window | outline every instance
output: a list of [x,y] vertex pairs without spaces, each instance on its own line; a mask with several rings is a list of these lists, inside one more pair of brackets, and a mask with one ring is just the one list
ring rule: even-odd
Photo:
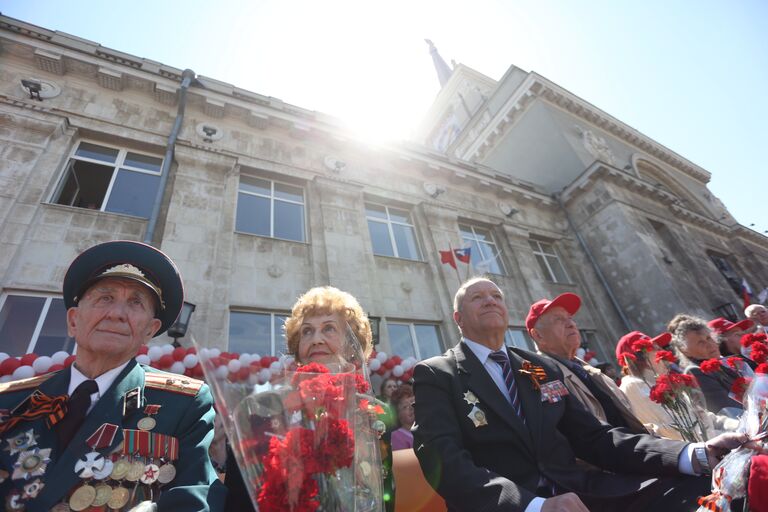
[[305,233],[305,216],[304,191],[301,187],[259,178],[247,176],[241,176],[239,186],[236,219],[236,231],[269,237],[302,242],[306,240]]
[[288,316],[287,314],[231,311],[229,329],[229,352],[256,354],[261,356],[268,355],[273,355],[286,352],[287,346],[284,336],[283,325]]
[[421,256],[416,241],[415,230],[408,211],[396,208],[372,204],[366,204],[366,213],[374,254],[414,260],[420,260]]
[[162,159],[157,157],[137,153],[87,142],[80,142],[69,161],[53,202],[74,207],[125,214],[146,218],[150,217],[160,180]]
[[590,330],[580,330],[582,341],[581,346],[587,351],[591,351],[595,352],[597,359],[600,363],[609,362],[613,361],[613,354],[607,352],[603,344],[598,341],[596,331]]
[[501,258],[501,252],[497,247],[490,230],[469,225],[459,224],[462,240],[465,246],[471,246],[471,263],[476,272],[495,274],[506,274]]
[[741,289],[742,283],[738,275],[733,268],[726,256],[707,251],[708,256],[715,266],[737,295],[742,296],[742,291]]
[[508,346],[526,350],[535,350],[534,345],[527,331],[523,328],[509,327],[505,334],[505,344]]
[[551,243],[537,240],[528,240],[537,261],[545,278],[553,282],[561,283],[570,281],[554,248]]
[[439,355],[443,352],[442,344],[437,326],[432,324],[422,324],[406,323],[388,322],[388,330],[392,355],[398,355],[404,359],[412,356],[419,360],[434,356]]
[[50,297],[15,294],[10,294],[0,298],[0,351],[5,352],[12,356],[19,356],[33,352],[39,355],[45,355],[49,356],[58,351],[63,350],[72,353],[75,346],[74,339],[67,336],[66,313],[63,299]]

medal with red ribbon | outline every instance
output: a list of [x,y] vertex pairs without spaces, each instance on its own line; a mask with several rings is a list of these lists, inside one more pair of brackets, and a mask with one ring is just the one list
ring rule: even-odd
[[140,430],[124,429],[123,455],[138,455],[155,459],[163,459],[171,461],[178,459],[179,444],[177,438],[172,436]]
[[75,467],[75,473],[79,476],[84,479],[94,478],[101,481],[111,473],[113,465],[111,461],[96,450],[108,448],[113,442],[119,427],[113,424],[104,423],[86,440],[86,444],[91,448],[91,452],[87,453],[76,462]]
[[147,416],[139,420],[137,424],[138,429],[145,431],[149,431],[153,429],[156,425],[156,420],[152,416],[158,413],[162,405],[149,404],[144,407],[144,412]]

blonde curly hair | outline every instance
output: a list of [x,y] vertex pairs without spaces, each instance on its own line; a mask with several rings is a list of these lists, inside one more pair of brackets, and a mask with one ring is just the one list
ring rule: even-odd
[[314,316],[338,314],[346,321],[361,344],[364,358],[368,358],[372,351],[372,332],[367,316],[355,297],[348,293],[330,286],[312,288],[302,295],[292,307],[291,315],[284,323],[285,337],[289,354],[297,356],[300,338],[300,327],[305,318]]

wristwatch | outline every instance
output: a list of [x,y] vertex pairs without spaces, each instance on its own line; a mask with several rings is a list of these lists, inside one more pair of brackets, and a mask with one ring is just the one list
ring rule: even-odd
[[712,470],[710,465],[705,446],[698,446],[693,448],[694,455],[701,468],[702,474],[710,474]]

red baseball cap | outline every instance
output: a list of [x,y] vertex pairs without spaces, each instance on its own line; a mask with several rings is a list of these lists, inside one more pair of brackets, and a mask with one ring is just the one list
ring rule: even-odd
[[754,322],[748,319],[742,320],[740,322],[734,323],[722,317],[719,317],[708,322],[707,325],[715,332],[719,334],[724,334],[733,330],[736,329],[744,331],[751,328],[754,324]]
[[621,357],[625,354],[635,354],[631,347],[635,341],[642,339],[649,339],[655,344],[661,347],[666,346],[670,341],[672,336],[670,332],[665,332],[653,338],[639,331],[633,331],[621,337],[616,347],[616,358],[621,363],[623,358]]
[[525,325],[529,332],[534,328],[539,318],[549,310],[555,307],[563,307],[569,314],[573,315],[579,310],[581,303],[580,297],[576,294],[567,292],[562,294],[551,300],[543,299],[538,301],[531,305],[526,320]]

